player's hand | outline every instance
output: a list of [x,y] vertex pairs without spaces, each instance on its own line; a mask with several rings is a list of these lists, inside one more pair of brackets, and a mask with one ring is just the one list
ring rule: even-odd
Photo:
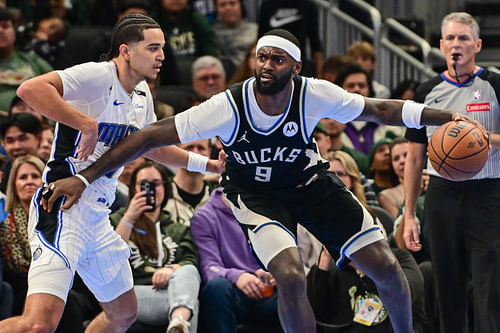
[[84,130],[81,131],[81,136],[80,141],[78,147],[76,151],[78,159],[85,161],[87,160],[89,156],[93,153],[97,143],[98,135],[98,123],[94,120],[93,124]]
[[415,216],[404,215],[404,226],[403,237],[406,248],[411,251],[416,252],[420,251],[422,249],[422,245],[420,243],[420,239],[419,230]]
[[236,287],[240,289],[246,296],[252,299],[260,299],[264,298],[261,292],[265,287],[262,281],[256,275],[245,272],[240,275],[236,283]]
[[219,153],[218,160],[214,160],[210,159],[207,163],[207,171],[208,171],[219,174],[223,173],[225,170],[227,155],[222,149]]
[[140,191],[142,192],[137,192],[134,196],[130,201],[126,212],[123,217],[123,219],[131,223],[135,223],[138,219],[144,212],[144,211],[152,208],[151,205],[146,205],[146,191]]
[[78,178],[72,175],[72,177],[61,179],[49,184],[42,192],[42,196],[41,203],[43,207],[46,211],[51,212],[54,202],[62,195],[66,196],[66,202],[61,206],[61,210],[66,210],[70,208],[74,203],[78,201],[82,193],[86,187],[84,183]]
[[164,267],[160,269],[155,272],[154,273],[152,277],[152,288],[156,290],[164,289],[167,288],[169,279],[175,270],[173,267],[169,266],[168,267]]
[[460,113],[455,113],[453,116],[453,120],[457,122],[460,121],[465,121],[471,123],[477,127],[479,128],[483,135],[486,140],[489,140],[488,134],[484,126],[477,121],[466,116]]

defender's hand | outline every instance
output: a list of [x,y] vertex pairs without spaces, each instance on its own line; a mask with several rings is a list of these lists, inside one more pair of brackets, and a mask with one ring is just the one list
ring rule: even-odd
[[41,203],[44,209],[51,213],[54,202],[61,196],[65,194],[67,201],[61,206],[61,210],[66,210],[70,208],[74,203],[78,201],[82,193],[86,187],[84,183],[78,178],[74,176],[62,179],[61,179],[49,184],[42,192],[42,196]]

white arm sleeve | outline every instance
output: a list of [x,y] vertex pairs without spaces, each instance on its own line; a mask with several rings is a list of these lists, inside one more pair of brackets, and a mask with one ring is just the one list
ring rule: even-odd
[[236,117],[235,113],[229,101],[225,91],[212,97],[208,100],[202,103],[176,115],[175,120],[176,129],[181,143],[191,142],[195,140],[211,138],[218,135],[224,141],[229,141],[236,125]]

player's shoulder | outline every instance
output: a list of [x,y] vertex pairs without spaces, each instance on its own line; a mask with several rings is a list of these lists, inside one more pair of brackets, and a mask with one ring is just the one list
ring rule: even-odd
[[500,73],[495,71],[492,71],[488,69],[483,69],[479,75],[477,76],[482,79],[489,82],[494,88],[497,93],[500,89]]
[[88,62],[79,64],[66,68],[67,69],[56,71],[62,76],[68,76],[75,77],[86,78],[94,80],[101,80],[105,82],[112,78],[114,74],[114,65],[110,62]]

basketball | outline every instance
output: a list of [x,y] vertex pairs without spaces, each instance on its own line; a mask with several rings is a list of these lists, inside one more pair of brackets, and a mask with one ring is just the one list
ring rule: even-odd
[[468,179],[479,173],[484,166],[488,158],[489,146],[487,140],[482,133],[479,128],[472,124],[464,121],[451,121],[444,124],[433,133],[428,145],[428,156],[432,166],[440,175],[447,179],[455,181],[459,181]]

